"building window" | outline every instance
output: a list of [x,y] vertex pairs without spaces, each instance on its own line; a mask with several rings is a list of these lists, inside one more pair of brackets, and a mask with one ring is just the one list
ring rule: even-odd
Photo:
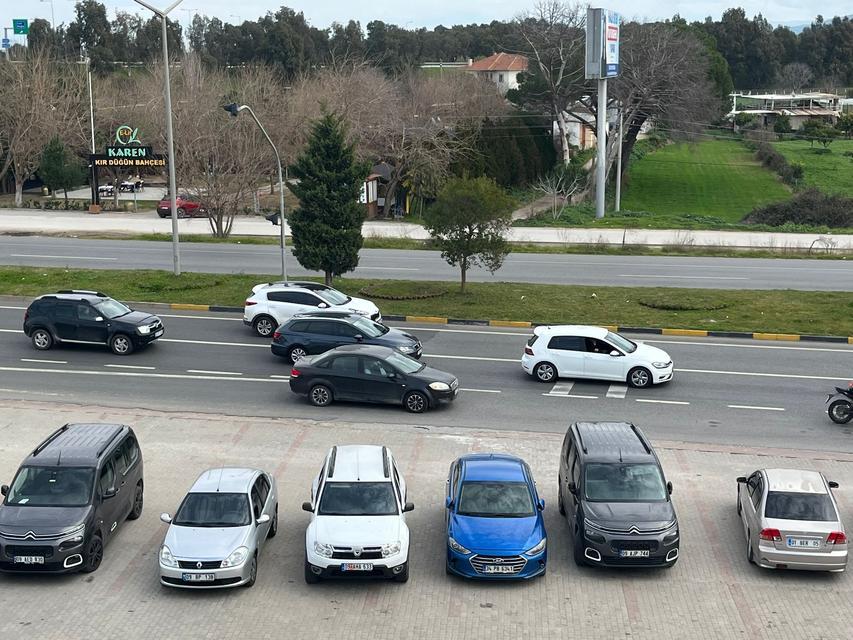
[[503,74],[499,74],[499,83],[503,83],[504,81],[504,76]]

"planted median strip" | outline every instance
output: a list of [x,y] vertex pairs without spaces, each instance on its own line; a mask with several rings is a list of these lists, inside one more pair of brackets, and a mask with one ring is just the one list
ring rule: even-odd
[[[377,300],[384,316],[416,316],[424,318],[490,320],[497,326],[523,326],[526,322],[592,324],[624,327],[658,327],[699,331],[740,331],[790,335],[853,336],[853,292],[835,292],[713,290],[631,287],[600,287],[514,283],[469,283],[466,294],[458,293],[453,284],[340,278],[334,285],[350,295],[359,296],[362,289],[383,293],[383,299]],[[121,300],[240,307],[255,284],[278,279],[272,275],[187,273],[177,277],[166,271],[78,270],[20,267],[0,267],[0,294],[30,296],[70,288],[99,290]],[[411,299],[385,299],[404,297],[409,293],[423,291],[426,286],[447,290],[440,296]]]

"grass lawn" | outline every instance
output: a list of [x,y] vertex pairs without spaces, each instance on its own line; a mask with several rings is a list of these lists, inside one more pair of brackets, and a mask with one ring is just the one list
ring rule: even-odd
[[853,197],[853,157],[845,156],[845,152],[853,153],[853,140],[847,139],[838,139],[829,146],[831,153],[825,154],[817,153],[823,148],[818,143],[812,147],[808,141],[795,140],[773,143],[773,146],[783,154],[789,162],[797,162],[802,164],[804,168],[804,174],[803,181],[805,185],[816,187],[823,191]]
[[[342,278],[334,285],[355,296],[367,285],[372,291],[392,296],[438,290],[448,290],[443,296],[416,300],[376,300],[385,315],[420,315],[475,319],[495,319],[540,322],[593,324],[837,335],[853,335],[853,293],[832,292],[703,290],[664,288],[592,287],[504,283],[469,283],[468,293],[460,294],[456,283],[432,283]],[[232,275],[187,273],[177,277],[165,271],[74,270],[18,267],[0,267],[0,294],[31,296],[64,288],[80,288],[100,290],[124,300],[241,306],[252,286],[275,277],[268,275]]]

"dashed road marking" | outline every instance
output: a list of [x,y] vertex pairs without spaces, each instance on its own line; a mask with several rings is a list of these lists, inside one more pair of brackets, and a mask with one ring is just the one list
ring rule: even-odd
[[606,398],[624,399],[626,395],[628,386],[624,384],[613,383],[615,384],[611,384],[606,394]]
[[236,372],[219,371],[207,370],[187,370],[188,373],[205,374],[215,375],[230,376],[242,376],[244,373]]
[[727,404],[728,408],[750,410],[776,411],[785,411],[785,409],[780,407],[753,406],[749,405],[728,405]]
[[664,400],[650,399],[636,399],[637,402],[646,403],[664,404],[673,405],[689,405],[691,402],[683,401]]
[[137,370],[156,370],[156,367],[152,366],[131,365],[113,364],[106,364],[103,366],[110,368],[117,368]]
[[44,363],[47,364],[68,364],[68,362],[64,360],[59,360],[37,359],[21,358],[20,361],[23,362]]

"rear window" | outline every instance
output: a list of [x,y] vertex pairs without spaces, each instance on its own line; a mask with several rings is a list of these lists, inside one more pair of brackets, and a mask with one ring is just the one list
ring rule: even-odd
[[793,492],[780,492],[770,491],[767,496],[765,511],[765,517],[778,519],[808,521],[834,521],[838,519],[832,502],[828,494],[817,494]]
[[532,347],[537,340],[538,340],[539,336],[534,334],[529,338],[527,342],[527,346]]
[[307,331],[307,328],[309,324],[307,321],[296,321],[291,323],[288,327],[290,331],[303,333]]

